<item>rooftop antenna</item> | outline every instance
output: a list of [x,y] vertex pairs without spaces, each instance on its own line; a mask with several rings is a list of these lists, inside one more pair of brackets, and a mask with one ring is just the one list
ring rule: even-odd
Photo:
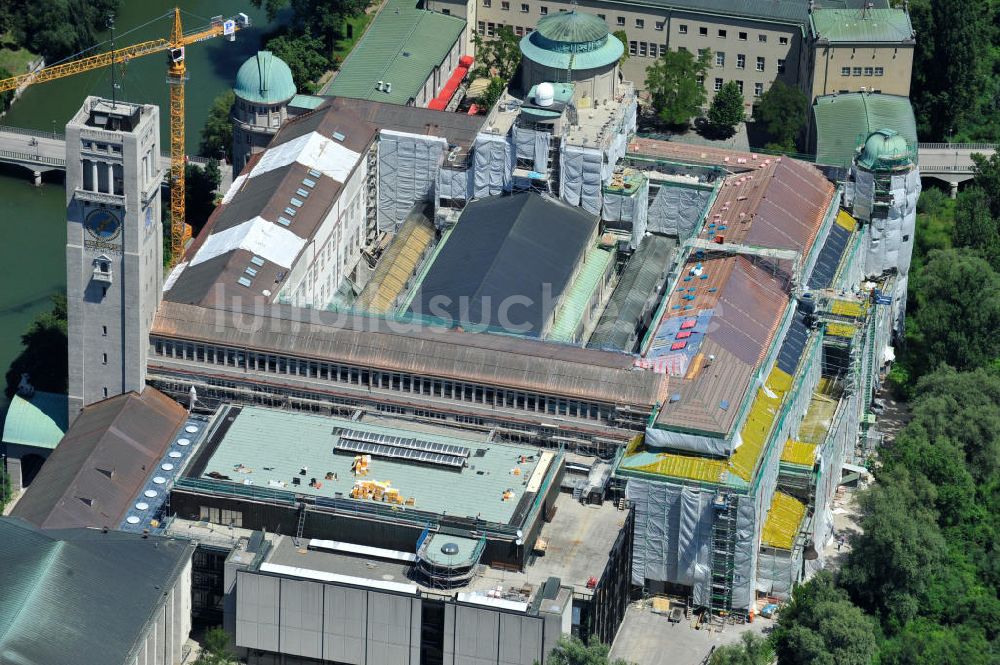
[[110,51],[111,49],[111,91],[112,109],[116,109],[116,86],[117,88],[115,72],[116,67],[115,56],[114,29],[114,15],[110,14],[107,20],[107,25],[111,32]]

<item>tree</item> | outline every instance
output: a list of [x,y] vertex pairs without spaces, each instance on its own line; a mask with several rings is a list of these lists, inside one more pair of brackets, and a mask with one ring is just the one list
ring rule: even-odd
[[795,588],[790,603],[781,611],[773,636],[779,665],[868,665],[876,652],[876,631],[874,622],[849,601],[846,593],[835,585],[832,575],[823,570],[808,582]]
[[232,149],[232,124],[230,113],[235,100],[235,94],[229,90],[215,98],[209,111],[208,117],[202,130],[199,152],[206,157],[231,161]]
[[503,80],[505,84],[511,80],[520,63],[521,55],[519,41],[510,26],[501,26],[494,38],[485,38],[477,33],[473,33],[473,41],[475,45],[478,65],[473,71],[474,76],[487,78],[498,77]]
[[13,496],[12,484],[11,484],[9,475],[4,468],[0,465],[0,514],[2,514],[7,504]]
[[975,184],[983,190],[989,205],[990,214],[994,217],[1000,217],[1000,155],[995,153],[988,157],[975,152],[972,156],[974,164],[973,171],[975,178]]
[[630,58],[629,49],[629,40],[626,31],[622,29],[614,32],[613,36],[621,42],[623,46],[623,52],[618,64],[620,65]]
[[324,47],[322,39],[313,36],[308,29],[303,34],[295,36],[286,34],[270,39],[267,43],[267,49],[289,65],[297,89],[311,94],[317,91],[315,81],[320,78],[330,65],[330,59],[324,55]]
[[775,80],[770,87],[761,97],[754,110],[755,121],[763,126],[769,140],[768,147],[773,147],[783,151],[790,152],[796,150],[796,141],[801,136],[806,124],[809,102],[807,96],[798,88],[787,84],[780,80]]
[[23,373],[29,374],[31,383],[36,389],[47,392],[65,393],[67,388],[68,349],[67,332],[67,304],[65,295],[60,294],[52,297],[53,306],[51,310],[37,315],[21,338],[24,349],[15,359],[6,373],[6,393],[9,398],[14,395]]
[[185,168],[186,210],[186,222],[191,225],[195,237],[204,226],[215,207],[216,191],[221,183],[221,174],[218,161],[211,158],[204,168],[193,164],[187,164]]
[[42,3],[27,3],[12,16],[12,27],[17,36],[17,41],[33,52],[42,54],[51,63],[93,46],[98,40],[97,33],[105,28],[108,17],[117,11],[119,0],[48,0]]
[[665,51],[657,61],[646,69],[646,87],[651,97],[653,109],[661,121],[672,126],[685,126],[700,113],[707,97],[703,83],[703,79],[711,61],[711,51],[705,48],[697,59],[688,51]]
[[984,366],[1000,356],[1000,335],[995,334],[1000,324],[1000,275],[982,258],[952,249],[932,253],[929,261],[919,276],[911,327],[908,338],[918,359],[914,363],[914,368],[922,375],[942,362],[960,370]]
[[585,643],[575,636],[563,636],[559,640],[546,661],[546,665],[630,665],[620,658],[613,661],[609,660],[610,647],[600,642],[596,636],[592,636],[589,642]]
[[216,627],[206,631],[201,653],[193,665],[236,665],[237,659],[230,646],[230,636],[222,627]]
[[478,104],[488,111],[497,103],[502,96],[506,86],[504,80],[499,77],[493,77],[488,86],[479,97]]
[[737,125],[743,121],[745,116],[743,95],[736,81],[729,81],[722,86],[713,99],[708,111],[708,120],[713,130],[725,136],[731,136],[734,132]]
[[773,647],[766,639],[752,632],[748,631],[741,634],[741,643],[722,646],[712,652],[708,665],[769,665],[773,662],[775,655]]
[[[9,90],[4,92],[0,93],[0,113],[9,109],[14,97],[14,90]],[[0,80],[12,77],[14,75],[6,69],[0,67]]]
[[909,623],[904,631],[885,642],[880,651],[880,664],[885,665],[938,665],[942,663],[960,663],[964,665],[986,665],[992,662],[990,656],[991,649],[983,635],[964,626],[943,626],[927,620],[919,620]]

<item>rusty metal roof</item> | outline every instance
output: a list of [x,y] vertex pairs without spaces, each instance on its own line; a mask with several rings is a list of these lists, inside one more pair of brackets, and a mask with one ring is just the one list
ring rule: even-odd
[[173,434],[185,421],[187,411],[170,398],[151,387],[146,387],[141,394],[131,392],[105,400],[84,408],[48,459],[23,497],[18,501],[12,513],[42,528],[56,528],[117,526],[129,508],[132,500],[171,442]]

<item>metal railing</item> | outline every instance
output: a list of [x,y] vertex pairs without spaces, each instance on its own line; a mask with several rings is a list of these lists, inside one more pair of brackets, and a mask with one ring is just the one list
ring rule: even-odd
[[30,136],[60,140],[65,140],[65,135],[59,132],[40,130],[2,125],[0,125],[0,134],[5,133],[11,133]]
[[9,160],[47,165],[65,168],[66,164],[65,159],[45,157],[35,154],[15,152],[14,151],[0,150],[0,161]]
[[963,150],[996,150],[1000,144],[992,143],[918,143],[918,149],[940,149]]

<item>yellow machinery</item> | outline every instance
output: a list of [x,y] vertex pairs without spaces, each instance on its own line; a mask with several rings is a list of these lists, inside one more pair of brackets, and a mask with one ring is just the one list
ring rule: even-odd
[[185,235],[185,130],[184,83],[187,78],[184,51],[187,45],[220,36],[234,39],[235,32],[250,25],[249,17],[242,13],[228,19],[218,17],[212,20],[209,26],[184,35],[179,7],[173,10],[173,26],[169,39],[159,39],[140,43],[45,68],[35,72],[0,80],[0,92],[16,89],[22,85],[40,83],[111,65],[118,62],[127,63],[130,59],[164,51],[168,52],[168,65],[167,82],[170,86],[170,182],[171,264],[176,263],[181,256]]

